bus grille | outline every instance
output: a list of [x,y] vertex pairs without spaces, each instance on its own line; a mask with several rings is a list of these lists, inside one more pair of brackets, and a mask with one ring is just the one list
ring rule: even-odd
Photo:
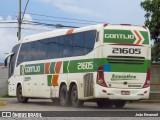
[[93,95],[93,73],[89,73],[85,74],[83,78],[84,90],[84,97],[94,96]]
[[144,57],[130,56],[108,56],[107,59],[108,63],[113,64],[143,64],[145,60],[145,58]]

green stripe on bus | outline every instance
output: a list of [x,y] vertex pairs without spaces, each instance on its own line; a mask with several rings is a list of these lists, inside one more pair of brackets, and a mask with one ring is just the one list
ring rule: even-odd
[[[76,73],[93,72],[97,72],[99,66],[110,65],[110,72],[129,72],[142,73],[146,73],[148,68],[150,65],[150,60],[143,60],[145,61],[141,63],[143,64],[132,64],[122,63],[124,64],[116,63],[110,63],[108,59],[106,58],[96,58],[94,59],[86,59],[78,60],[64,61],[63,64],[63,73]],[[20,68],[20,74],[23,75],[23,70],[25,75],[32,75],[41,74],[45,74],[44,71],[44,63],[39,63],[41,64],[35,64],[25,65],[25,67],[23,67],[23,64]],[[54,74],[55,72],[54,70],[55,62],[52,62],[50,68],[50,74]],[[120,62],[124,62],[122,61],[120,60]],[[126,58],[125,60],[127,60]]]
[[48,84],[47,82],[48,86],[52,86],[52,75],[47,75],[47,80]]
[[55,72],[55,62],[51,62],[50,69],[50,74],[54,74]]

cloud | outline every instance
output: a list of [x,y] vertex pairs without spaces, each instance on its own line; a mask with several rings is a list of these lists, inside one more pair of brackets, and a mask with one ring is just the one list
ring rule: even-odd
[[[17,33],[18,29],[17,31],[17,25],[18,27],[17,23],[1,23],[4,22],[17,22],[17,19],[14,19],[10,16],[9,16],[6,18],[4,18],[0,16],[0,23],[1,21],[0,26],[0,62],[3,62],[4,61],[5,53],[10,53],[14,45],[16,45],[18,42]],[[47,31],[51,30],[51,28],[44,26],[36,26],[29,23],[31,22],[24,22],[27,24],[23,24],[22,27],[22,39],[25,36],[38,33],[41,32]],[[31,16],[32,15],[26,14],[24,16],[24,20],[27,21],[33,21],[33,20]]]
[[[76,2],[75,0],[40,0],[45,3],[50,3],[59,9],[65,12],[75,14],[90,16],[98,17],[102,17],[103,15],[100,13],[96,12],[96,9],[92,9],[88,7],[85,7],[79,4],[80,2]],[[81,2],[85,2],[86,1],[81,1]]]

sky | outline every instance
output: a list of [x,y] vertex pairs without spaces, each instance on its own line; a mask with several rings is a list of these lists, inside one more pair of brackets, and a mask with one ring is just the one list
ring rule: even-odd
[[[61,24],[67,26],[72,26],[79,27],[96,24],[101,23],[121,24],[125,24],[144,25],[145,18],[144,17],[145,11],[141,8],[140,3],[145,0],[29,0],[23,20],[22,29],[22,38],[28,35],[36,34],[37,33],[44,32],[56,29],[54,26],[38,25],[33,25],[33,21],[34,23],[36,22],[48,24]],[[13,22],[17,22],[18,16],[18,6],[19,0],[1,0],[0,3],[0,62],[3,62],[5,57],[6,53],[10,53],[14,45],[18,43],[17,32],[17,23],[13,23]],[[27,0],[22,0],[22,15],[23,17],[23,13]]]

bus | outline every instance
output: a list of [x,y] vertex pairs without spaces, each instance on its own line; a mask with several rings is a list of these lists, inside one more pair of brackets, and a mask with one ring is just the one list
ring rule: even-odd
[[121,108],[125,106],[126,101],[130,101],[148,99],[150,91],[150,68],[151,56],[150,33],[147,27],[127,24],[99,24],[79,28],[61,29],[28,36],[18,42],[19,43],[13,47],[12,51],[5,59],[5,67],[7,64],[7,58],[9,62],[9,68],[8,91],[10,96],[16,96],[19,102],[26,103],[31,98],[48,98],[59,101],[60,105],[64,106],[71,105],[74,107],[81,107],[85,101],[97,102],[98,107],[114,106],[117,108]]

